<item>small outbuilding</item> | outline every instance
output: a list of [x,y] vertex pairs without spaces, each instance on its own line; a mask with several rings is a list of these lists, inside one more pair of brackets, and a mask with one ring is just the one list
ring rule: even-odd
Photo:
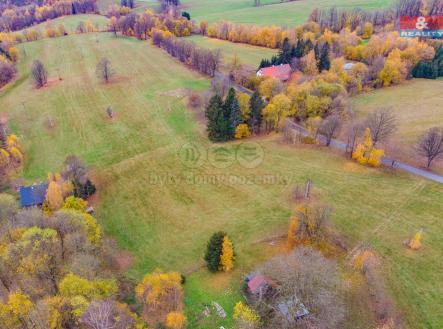
[[245,281],[247,285],[247,291],[250,296],[256,299],[260,300],[265,297],[273,294],[274,290],[275,284],[272,280],[260,273],[251,273],[246,276]]
[[280,303],[276,306],[280,314],[290,322],[294,320],[298,320],[310,314],[309,310],[306,308],[304,304],[299,301],[295,296],[294,298],[290,299],[285,302]]
[[355,64],[351,62],[347,62],[349,63],[345,63],[343,66],[343,68],[346,72],[347,71],[353,70],[352,69],[354,65]]
[[22,207],[26,207],[41,206],[45,200],[48,187],[48,183],[44,183],[40,184],[36,184],[29,186],[23,186],[19,189],[21,205]]
[[271,77],[273,78],[278,79],[284,82],[288,80],[290,78],[292,70],[290,65],[288,64],[282,64],[280,65],[272,66],[259,69],[257,72],[257,76],[260,77]]

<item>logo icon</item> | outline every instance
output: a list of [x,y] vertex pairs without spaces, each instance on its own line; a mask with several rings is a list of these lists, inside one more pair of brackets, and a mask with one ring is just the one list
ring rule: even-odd
[[189,168],[195,168],[199,167],[203,164],[205,160],[206,154],[205,150],[201,147],[200,147],[193,143],[187,143],[182,146],[178,152],[178,156],[181,160],[182,164]]
[[241,166],[251,169],[256,167],[261,164],[264,158],[264,151],[260,144],[253,142],[246,142],[240,144],[237,149],[236,156],[237,160]]
[[418,17],[417,20],[416,25],[416,29],[420,30],[427,29],[428,29],[428,23],[426,21],[426,17],[420,16],[422,17]]
[[227,144],[225,145],[215,145],[211,146],[208,152],[208,159],[211,164],[215,167],[221,169],[227,168],[231,166],[235,161],[235,150],[231,145]]

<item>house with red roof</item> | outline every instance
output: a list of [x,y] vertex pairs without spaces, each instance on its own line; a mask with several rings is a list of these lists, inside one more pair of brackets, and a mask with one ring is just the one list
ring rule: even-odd
[[284,82],[288,80],[290,78],[292,70],[291,71],[291,66],[288,64],[282,64],[280,65],[272,66],[259,69],[257,72],[257,76],[262,77],[272,77],[276,79],[278,79]]

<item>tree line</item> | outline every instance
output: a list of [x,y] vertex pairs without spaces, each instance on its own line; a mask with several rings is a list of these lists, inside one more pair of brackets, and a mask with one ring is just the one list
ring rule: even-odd
[[21,7],[15,6],[4,6],[0,7],[0,31],[14,31],[22,29],[32,25],[62,16],[79,14],[92,13],[98,12],[96,0],[64,0],[62,1],[57,1],[45,4],[40,6],[38,5],[25,6]]
[[443,12],[443,3],[439,0],[399,0],[392,6],[381,10],[369,11],[358,8],[350,10],[339,10],[335,7],[327,9],[314,9],[311,14],[308,21],[318,23],[323,31],[328,29],[334,32],[339,32],[344,28],[349,27],[352,31],[357,30],[363,31],[366,23],[370,23],[374,27],[382,29],[389,25],[394,26],[398,24],[398,19],[403,16],[415,17],[425,15],[441,15]]
[[115,7],[113,7],[113,11],[107,13],[110,18],[108,26],[108,30],[115,33],[120,32],[125,35],[138,37],[138,39],[146,39],[150,36],[153,36],[153,31],[158,30],[167,31],[178,37],[188,36],[192,33],[193,25],[187,18],[180,16],[176,17],[164,14],[155,14],[151,11],[147,11],[141,14],[137,14],[133,12],[125,12],[117,11]]
[[174,57],[198,71],[211,77],[213,77],[219,68],[221,59],[221,55],[219,50],[210,50],[202,48],[196,46],[195,43],[173,37],[172,34],[166,31],[154,30],[152,33],[152,40],[153,44],[167,51],[170,55]]

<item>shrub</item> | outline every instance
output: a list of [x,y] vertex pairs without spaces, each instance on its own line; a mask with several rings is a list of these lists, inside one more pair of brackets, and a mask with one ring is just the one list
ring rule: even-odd
[[221,231],[213,234],[207,245],[206,253],[204,258],[207,264],[209,271],[213,272],[217,272],[219,269],[223,241],[226,233]]

